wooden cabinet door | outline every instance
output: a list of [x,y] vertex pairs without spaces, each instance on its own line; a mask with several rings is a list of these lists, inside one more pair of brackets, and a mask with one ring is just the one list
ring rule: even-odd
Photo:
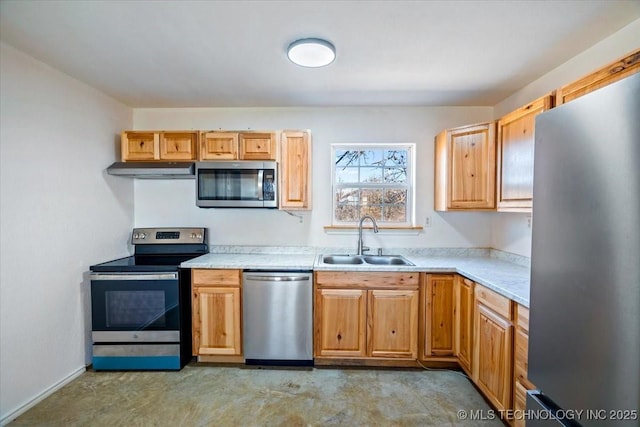
[[512,350],[513,326],[510,321],[498,315],[481,303],[476,300],[475,311],[474,353],[473,380],[498,410],[509,409],[511,404],[512,386]]
[[639,49],[614,62],[576,81],[562,87],[556,91],[556,104],[559,105],[570,101],[636,73],[640,71],[640,49]]
[[455,337],[454,341],[455,345],[455,354],[458,358],[461,367],[470,375],[472,371],[473,319],[474,293],[474,282],[461,276],[457,276],[455,284],[456,291],[455,294],[456,307],[455,314]]
[[425,357],[436,356],[454,356],[454,286],[455,276],[450,274],[427,274],[426,287],[424,294],[425,302],[425,344],[424,353]]
[[193,299],[192,303],[193,315],[193,349],[194,355],[241,355],[241,312],[240,287],[216,287],[198,286],[193,288]]
[[439,211],[452,210],[486,210],[495,208],[495,123],[485,123],[447,130],[437,136],[435,146],[435,209]]
[[240,160],[276,160],[276,137],[275,133],[266,133],[252,132],[250,133],[239,133]]
[[514,386],[514,396],[513,407],[515,416],[512,423],[512,427],[525,427],[526,423],[526,419],[523,414],[525,414],[526,406],[527,389],[520,382],[516,382]]
[[160,148],[160,160],[196,160],[197,156],[197,152],[198,132],[162,132],[160,136],[159,144]]
[[532,207],[533,183],[534,141],[535,118],[538,114],[549,109],[553,106],[553,97],[549,95],[538,99],[502,117],[498,122],[498,157],[497,190],[498,197],[497,206],[499,211],[511,211],[530,212]]
[[234,160],[238,159],[238,133],[228,132],[202,132],[200,138],[199,160]]
[[315,344],[315,356],[324,357],[347,357],[366,357],[366,343],[365,339],[366,329],[366,291],[354,289],[317,289],[316,293],[314,314]]
[[368,295],[368,328],[367,332],[368,354],[373,357],[417,358],[417,349],[418,291],[414,290],[369,290]]
[[157,160],[160,158],[159,153],[159,134],[152,132],[144,132],[124,131],[121,135],[121,157],[123,162],[130,161],[138,161]]
[[281,138],[280,147],[280,209],[311,209],[311,142],[309,132],[303,131],[284,131]]

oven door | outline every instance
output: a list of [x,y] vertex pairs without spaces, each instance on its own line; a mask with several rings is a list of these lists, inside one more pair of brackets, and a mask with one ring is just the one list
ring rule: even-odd
[[178,272],[164,272],[160,273],[91,273],[92,338],[94,343],[116,343],[121,342],[134,343],[169,342],[178,343],[180,339],[180,301]]

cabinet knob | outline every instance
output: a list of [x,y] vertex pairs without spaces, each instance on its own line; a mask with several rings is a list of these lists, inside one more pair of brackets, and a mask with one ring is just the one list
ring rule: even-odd
[[339,333],[337,336],[338,341],[339,340],[343,339],[342,338],[342,337]]

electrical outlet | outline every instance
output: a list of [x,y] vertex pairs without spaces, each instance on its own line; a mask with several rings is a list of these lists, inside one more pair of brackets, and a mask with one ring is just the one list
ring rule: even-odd
[[425,218],[424,227],[427,228],[431,227],[431,220],[430,216],[426,216]]

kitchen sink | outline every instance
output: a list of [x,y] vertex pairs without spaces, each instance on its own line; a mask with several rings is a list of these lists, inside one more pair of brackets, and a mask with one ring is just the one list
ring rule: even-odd
[[397,255],[383,255],[373,256],[368,255],[363,257],[364,261],[368,264],[379,265],[415,265],[404,257]]
[[364,262],[360,256],[340,255],[329,255],[322,257],[322,261],[327,264],[344,264],[346,265],[361,264]]
[[366,264],[372,266],[377,266],[402,265],[413,266],[414,264],[402,256],[398,255],[320,255],[322,262],[326,264],[341,265],[355,265]]

